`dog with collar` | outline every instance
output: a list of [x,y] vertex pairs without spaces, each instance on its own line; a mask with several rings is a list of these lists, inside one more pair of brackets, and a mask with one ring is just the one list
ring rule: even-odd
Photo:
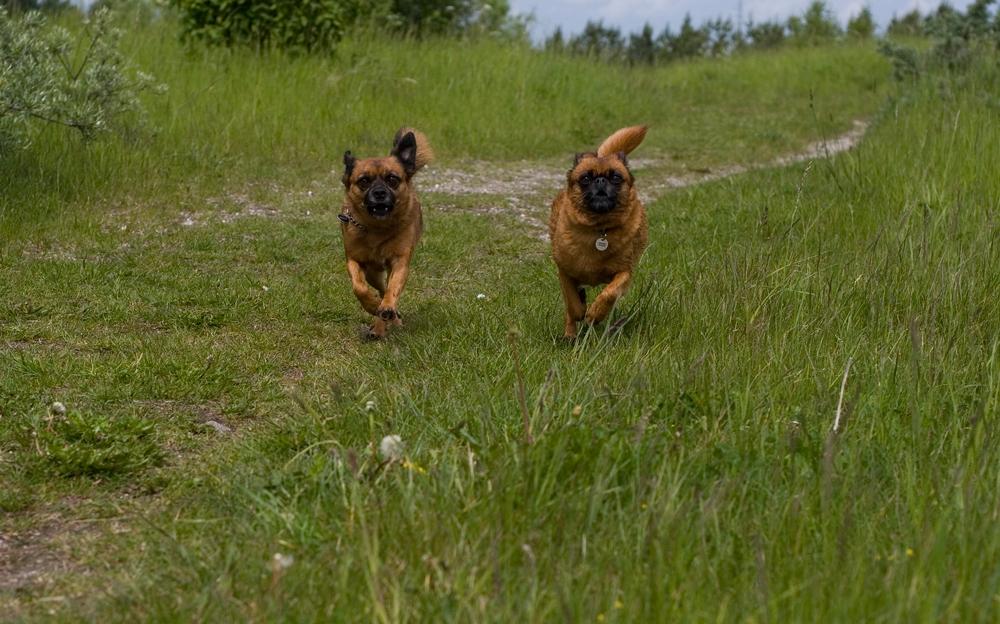
[[[603,321],[630,286],[636,266],[648,243],[648,227],[646,213],[634,186],[634,178],[628,164],[627,155],[641,144],[647,131],[647,126],[635,126],[620,129],[603,141],[597,151],[577,154],[572,168],[567,175],[567,184],[552,204],[549,226],[551,244],[565,306],[564,337],[574,339],[579,321],[595,324]],[[607,284],[588,307],[585,286],[595,286]]]
[[344,155],[344,173],[342,179],[345,189],[345,197],[339,217],[352,290],[365,311],[375,318],[368,330],[368,338],[385,337],[388,327],[402,325],[398,309],[398,302],[408,278],[413,251],[421,236],[423,224],[420,204],[413,185],[413,178],[434,156],[425,135],[416,130],[402,127],[396,134],[389,157],[358,159],[348,151]]

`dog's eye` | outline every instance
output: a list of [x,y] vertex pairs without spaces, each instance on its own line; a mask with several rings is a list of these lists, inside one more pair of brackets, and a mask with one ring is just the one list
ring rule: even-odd
[[617,172],[613,172],[609,177],[610,181],[617,186],[623,182],[623,177],[619,174]]
[[386,183],[390,188],[395,189],[400,185],[401,179],[394,175],[390,175],[386,177]]
[[581,176],[578,183],[582,186],[588,186],[593,180],[592,174],[588,172]]
[[358,187],[362,190],[366,190],[370,186],[371,182],[371,177],[363,176],[358,179],[356,183]]

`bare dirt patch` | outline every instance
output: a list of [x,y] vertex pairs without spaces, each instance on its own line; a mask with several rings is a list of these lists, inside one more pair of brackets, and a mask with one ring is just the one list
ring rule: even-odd
[[[547,239],[546,213],[553,194],[565,183],[566,167],[530,161],[518,161],[499,167],[494,163],[483,161],[470,161],[461,168],[443,168],[430,171],[421,187],[422,191],[459,196],[479,195],[503,197],[509,205],[505,208],[494,202],[459,209],[478,214],[509,217],[526,224],[539,238]],[[689,174],[673,175],[663,172],[673,163],[657,158],[638,158],[630,160],[633,170],[641,174],[639,193],[645,203],[652,202],[671,190],[714,181],[756,170],[777,167],[829,157],[850,150],[860,142],[869,126],[864,121],[856,120],[850,130],[836,137],[811,143],[802,150],[760,163],[727,165],[722,167],[693,171]],[[444,204],[445,209],[455,209],[454,205]]]

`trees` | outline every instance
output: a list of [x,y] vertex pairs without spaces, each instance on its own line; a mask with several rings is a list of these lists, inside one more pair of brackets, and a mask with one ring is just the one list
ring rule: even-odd
[[853,17],[848,21],[847,28],[847,34],[851,39],[866,40],[873,37],[875,28],[874,21],[871,11],[868,7],[864,7],[859,14]]
[[823,0],[814,0],[802,16],[792,16],[788,22],[788,29],[794,42],[800,45],[818,45],[832,41],[841,35],[841,29],[835,17]]

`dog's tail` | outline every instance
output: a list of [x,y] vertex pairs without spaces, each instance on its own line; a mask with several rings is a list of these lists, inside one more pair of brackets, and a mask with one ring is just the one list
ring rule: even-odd
[[418,130],[412,128],[404,127],[398,130],[393,140],[393,152],[403,137],[408,133],[412,133],[415,139],[416,144],[415,173],[434,160],[434,153],[425,135]]
[[639,146],[642,142],[649,126],[643,125],[619,129],[602,142],[597,151],[597,155],[602,157],[621,152],[628,154]]

